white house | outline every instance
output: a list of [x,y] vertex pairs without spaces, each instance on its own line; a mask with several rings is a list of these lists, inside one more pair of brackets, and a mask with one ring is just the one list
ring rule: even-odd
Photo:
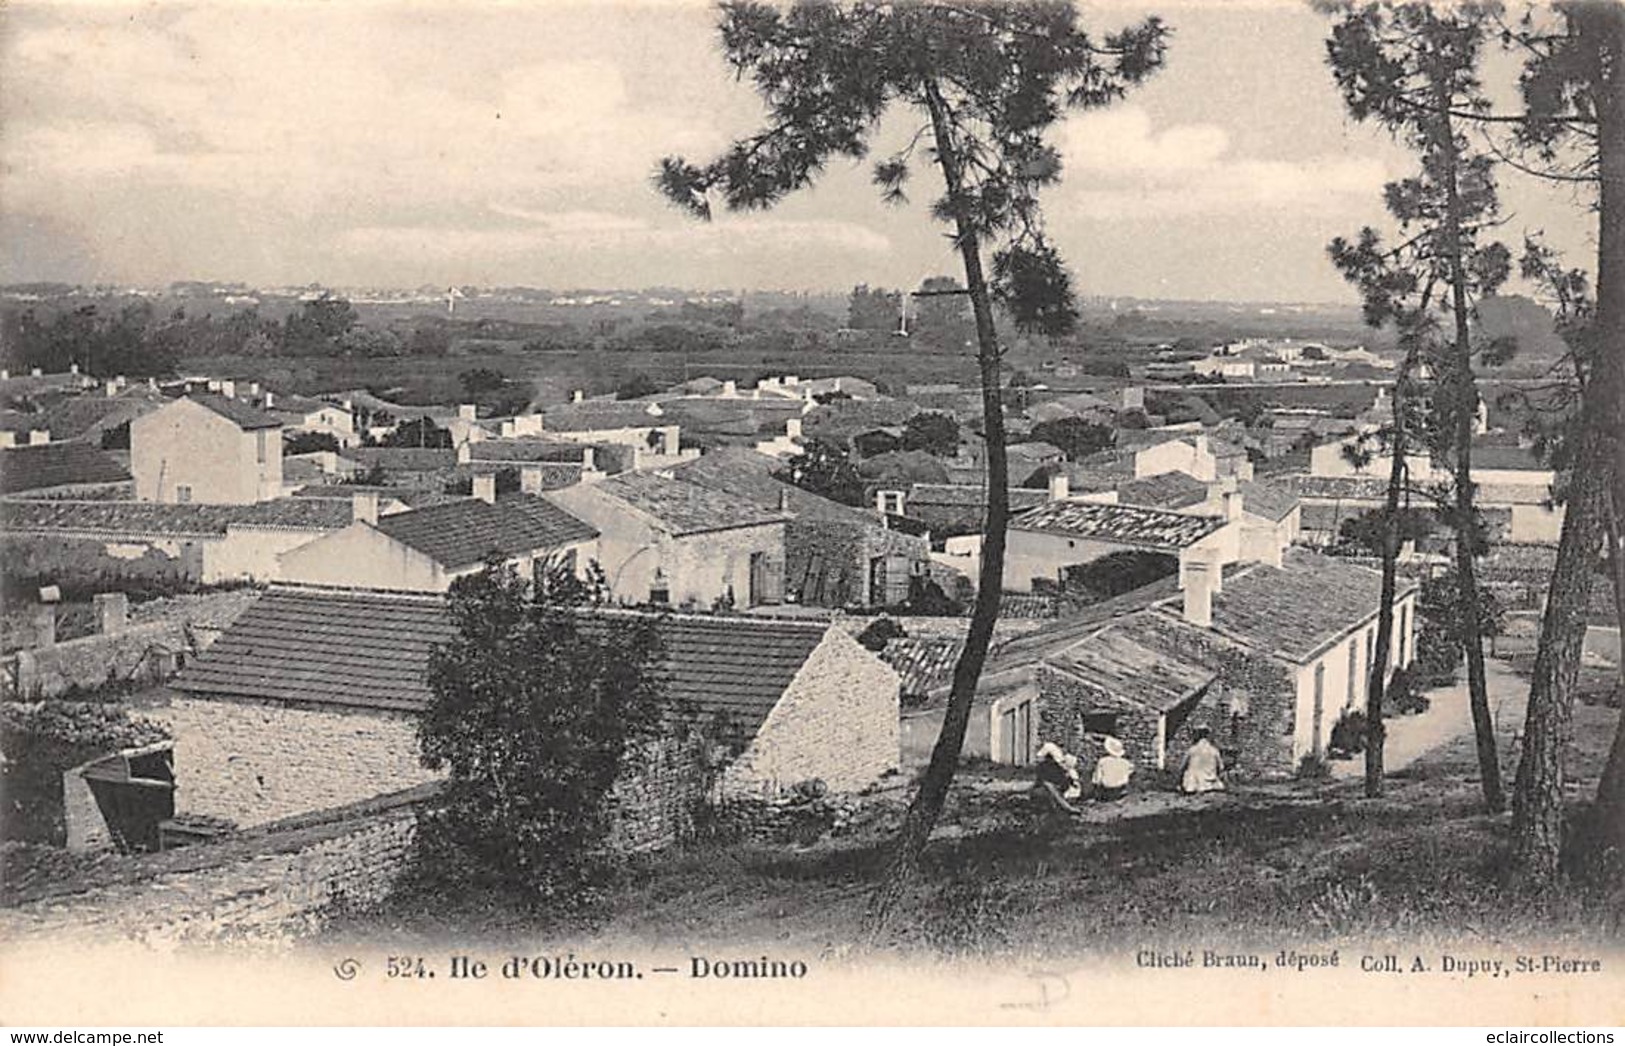
[[176,503],[243,504],[279,498],[282,493],[282,420],[246,403],[210,393],[193,393],[131,421],[131,468],[138,500]]

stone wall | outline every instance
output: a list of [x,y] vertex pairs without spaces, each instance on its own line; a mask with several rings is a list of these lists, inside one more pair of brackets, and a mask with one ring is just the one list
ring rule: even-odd
[[1119,699],[1107,690],[1046,666],[1038,669],[1037,733],[1039,742],[1054,742],[1067,752],[1080,756],[1080,771],[1086,779],[1103,751],[1100,738],[1084,733],[1084,715],[1096,713],[1114,714],[1117,718],[1116,736],[1124,743],[1127,757],[1141,770],[1158,766],[1158,738],[1161,715],[1154,710]]
[[[786,525],[786,592],[805,604],[833,607],[892,605],[906,600],[908,593],[908,564],[929,562],[929,546],[925,538],[863,523],[805,518]],[[902,570],[888,573],[885,592],[869,592],[869,564],[874,557],[901,560]]]
[[388,896],[409,863],[419,807],[432,799],[437,786],[429,785],[246,832],[219,843],[106,861],[78,877],[58,877],[24,892],[19,904],[0,911],[0,937],[9,940],[46,935],[54,942],[88,938],[202,942],[277,937],[318,928],[333,910],[374,907]]
[[172,695],[167,706],[146,713],[168,729],[175,741],[176,813],[221,817],[242,826],[262,824],[301,813],[353,803],[379,793],[419,785],[439,776],[420,765],[415,716],[393,712],[290,707],[274,703]]
[[772,794],[813,778],[822,779],[831,791],[854,791],[867,786],[900,763],[899,678],[889,666],[841,631],[832,629],[809,657],[744,751],[725,771],[722,782],[723,794]]
[[172,676],[192,647],[183,625],[171,622],[134,626],[116,634],[99,634],[15,653],[0,672],[0,696],[7,700],[35,700],[59,695],[73,688],[93,689],[114,681],[162,682]]
[[715,755],[710,744],[699,735],[685,734],[646,744],[630,755],[606,802],[613,820],[609,845],[623,851],[651,851],[671,846],[690,837],[695,829],[695,817],[709,797],[713,775],[711,768]]

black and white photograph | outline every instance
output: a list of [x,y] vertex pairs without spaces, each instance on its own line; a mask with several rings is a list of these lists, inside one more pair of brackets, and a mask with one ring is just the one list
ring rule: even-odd
[[0,1023],[76,1042],[185,1042],[184,1029],[842,1025],[1277,1028],[1546,1029],[1523,1042],[1611,1043],[1625,1004],[1625,4],[1615,0],[357,0],[5,0],[0,35]]

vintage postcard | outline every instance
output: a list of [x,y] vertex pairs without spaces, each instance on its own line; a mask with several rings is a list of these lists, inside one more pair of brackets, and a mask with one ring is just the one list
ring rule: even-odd
[[1625,360],[1625,7],[1615,4],[1114,1],[769,3],[386,0],[353,4],[22,2],[0,5],[0,799],[0,1023],[30,1027],[823,1024],[1611,1027],[1625,1023],[1625,734],[1621,733]]

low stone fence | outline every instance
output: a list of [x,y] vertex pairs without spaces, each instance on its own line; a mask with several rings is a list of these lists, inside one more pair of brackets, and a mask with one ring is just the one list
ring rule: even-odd
[[374,907],[388,897],[409,863],[420,809],[440,792],[437,782],[342,807],[270,824],[216,843],[98,862],[80,875],[59,876],[20,890],[13,905],[0,911],[0,940],[42,935],[57,939],[91,936],[103,941],[120,938],[151,942],[279,939],[316,929],[333,910]]

